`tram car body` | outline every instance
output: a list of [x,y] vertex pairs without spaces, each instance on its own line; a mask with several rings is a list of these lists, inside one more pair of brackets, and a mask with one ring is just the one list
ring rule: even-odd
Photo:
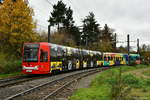
[[[128,56],[127,54],[115,53],[103,53],[96,51],[87,50],[83,49],[69,47],[55,44],[44,42],[40,42],[38,43],[25,43],[23,49],[22,56],[23,54],[22,65],[22,72],[26,74],[46,74],[56,72],[65,71],[82,69],[98,67],[107,66],[112,66],[119,65],[128,64]],[[133,61],[134,62],[138,64],[140,63],[139,59],[139,55],[135,54],[131,54],[130,57]]]

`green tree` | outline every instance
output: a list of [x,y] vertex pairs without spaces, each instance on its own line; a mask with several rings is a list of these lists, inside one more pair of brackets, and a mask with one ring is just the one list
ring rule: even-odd
[[140,54],[143,61],[143,63],[148,64],[150,64],[150,45],[143,44],[140,48]]
[[73,13],[73,11],[70,7],[66,9],[65,18],[63,22],[64,27],[66,27],[68,29],[74,26],[73,15],[72,17]]
[[[100,35],[101,43],[101,44],[105,44],[100,48],[104,51],[114,51],[116,43],[115,45],[115,35],[113,34],[114,30],[110,28],[109,28],[107,24],[106,23],[104,27],[101,31],[101,37]],[[108,45],[105,45],[106,44]]]
[[62,24],[67,20],[65,19],[66,15],[66,10],[67,12],[66,3],[65,5],[62,1],[58,1],[57,4],[53,5],[53,12],[51,12],[51,15],[48,22],[50,22],[50,25],[55,26],[53,25],[57,25],[58,31],[60,28],[60,24],[64,25]]
[[113,35],[110,28],[109,28],[107,24],[105,24],[104,28],[103,28],[101,37],[102,41],[109,42],[113,41]]
[[100,33],[99,26],[99,25],[96,20],[95,17],[94,13],[92,12],[91,11],[87,17],[86,15],[86,18],[82,21],[83,23],[83,27],[82,38],[82,42],[85,46],[87,40],[88,42],[89,43],[87,44],[92,45],[92,43],[97,42],[99,37],[98,37]]
[[79,28],[73,24],[75,23],[73,19],[73,11],[70,7],[68,8],[67,8],[66,12],[66,16],[64,22],[63,21],[64,28],[66,32],[67,33],[72,36],[73,40],[77,43],[75,44],[78,45],[80,44],[80,35]]
[[81,43],[81,32],[78,30],[80,30],[79,27],[75,26],[74,26],[69,29],[69,33],[73,36],[73,40],[74,40],[77,46],[79,46]]
[[[74,23],[73,16],[73,9],[72,11],[71,7],[66,8],[68,7],[65,6],[67,5],[62,2],[63,1],[58,1],[57,4],[53,5],[53,12],[51,12],[51,18],[50,16],[49,21],[50,25],[54,26],[57,25],[57,27],[58,31],[62,31],[63,32],[57,32],[60,33],[65,33],[65,35],[68,34],[66,35],[71,36],[72,40],[73,40],[75,41],[77,45],[79,45],[80,33],[78,27],[74,25],[75,21]],[[61,28],[60,26],[61,24]]]
[[34,31],[34,30],[36,27],[36,25],[32,18],[33,12],[33,10],[22,0],[16,0],[16,2],[14,2],[11,0],[5,0],[2,7],[0,9],[0,28],[0,40],[1,46],[4,52],[9,52],[20,55],[21,48],[23,43],[26,42],[30,42],[38,40],[38,36]]

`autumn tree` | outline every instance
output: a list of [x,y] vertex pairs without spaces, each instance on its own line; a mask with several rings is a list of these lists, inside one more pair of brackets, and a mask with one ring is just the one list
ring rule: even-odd
[[92,43],[97,42],[99,37],[100,32],[99,28],[99,24],[97,22],[95,18],[95,16],[93,12],[90,12],[88,16],[85,17],[87,18],[84,18],[82,22],[83,22],[83,27],[82,38],[82,42],[84,46],[86,43],[87,40],[88,42],[89,43],[87,44],[92,45]]
[[38,40],[38,36],[34,31],[34,30],[36,27],[36,25],[32,18],[33,14],[33,10],[22,0],[16,0],[15,2],[11,0],[5,0],[2,7],[0,9],[0,42],[3,50],[11,52],[18,54],[20,54],[21,48],[23,43],[26,42],[30,42]]

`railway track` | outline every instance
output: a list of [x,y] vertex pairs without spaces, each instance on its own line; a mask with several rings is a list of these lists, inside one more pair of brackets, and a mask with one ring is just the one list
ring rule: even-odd
[[10,78],[4,79],[0,79],[0,84],[11,81],[15,80],[20,79],[26,76],[27,75],[21,75],[19,76],[18,76]]
[[22,75],[20,76],[19,76],[7,79],[1,79],[0,82],[0,88],[4,88],[5,87],[19,84],[27,81],[31,81],[31,80],[43,78],[47,77],[49,76],[42,76],[28,75]]
[[98,71],[91,71],[93,72],[89,72],[85,74],[79,76],[67,82],[55,90],[50,92],[49,90],[49,94],[42,98],[41,100],[56,100],[62,98],[62,100],[65,96],[69,95],[67,94],[74,90],[74,85],[76,85],[77,81],[85,77],[95,73],[96,72],[100,72]]
[[[62,94],[63,89],[64,89],[72,85],[73,84],[77,83],[75,82],[82,78],[97,72],[99,72],[107,68],[95,68],[97,69],[92,69],[84,70],[71,74],[66,75],[66,76],[55,78],[52,80],[46,82],[25,90],[26,91],[17,92],[19,93],[10,96],[6,98],[3,99],[6,100],[48,100],[46,99],[54,100],[55,96],[59,94]],[[57,97],[59,97],[58,95]],[[54,99],[51,99],[52,98]]]

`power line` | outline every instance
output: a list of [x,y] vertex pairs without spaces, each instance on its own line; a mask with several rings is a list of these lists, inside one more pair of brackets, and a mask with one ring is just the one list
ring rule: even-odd
[[50,4],[53,8],[53,4],[48,0],[45,0]]

